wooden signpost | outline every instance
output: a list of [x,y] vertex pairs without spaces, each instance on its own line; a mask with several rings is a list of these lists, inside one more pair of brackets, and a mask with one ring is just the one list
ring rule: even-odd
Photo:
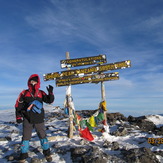
[[102,74],[90,75],[78,77],[71,77],[73,76],[68,77],[64,77],[56,78],[56,86],[67,86],[71,84],[72,85],[80,84],[91,83],[98,83],[104,81],[118,80],[119,78],[119,73],[117,72],[113,73],[108,73]]
[[106,59],[106,55],[104,54],[100,54],[102,55],[89,57],[82,58],[70,59],[62,60],[60,61],[61,67],[62,68],[69,68],[71,67],[82,66],[96,64],[102,64],[107,62]]
[[65,77],[74,76],[78,76],[87,74],[98,73],[110,70],[114,70],[127,68],[131,67],[131,61],[129,60],[125,60],[127,61],[118,62],[107,64],[100,65],[86,68],[80,69],[70,70],[58,72],[48,73],[43,75],[45,81],[51,80],[55,80],[56,78]]
[[[73,138],[73,110],[70,104],[70,100],[72,100],[71,95],[71,86],[69,83],[68,86],[66,94],[66,99],[67,105],[69,112],[69,121],[68,136],[69,138]],[[69,52],[66,52],[66,59],[70,59]],[[70,70],[70,68],[66,68],[69,70]]]
[[[106,56],[107,55],[103,54],[96,56],[80,58],[70,59],[69,52],[66,52],[66,60],[60,60],[61,68],[68,68],[66,69],[68,70],[59,72],[47,73],[43,75],[44,81],[55,80],[56,80],[56,86],[60,87],[61,86],[67,86],[66,97],[67,101],[66,102],[66,106],[68,107],[69,111],[69,129],[68,136],[69,138],[73,138],[73,127],[74,129],[73,122],[73,107],[72,109],[70,98],[71,100],[71,85],[81,84],[90,83],[97,83],[101,82],[101,99],[102,101],[106,101],[105,90],[104,81],[118,80],[119,78],[119,73],[117,72],[108,73],[104,73],[105,71],[121,69],[127,68],[131,67],[131,61],[129,60],[118,62],[106,64]],[[95,66],[79,69],[70,69],[71,67],[82,66],[90,65],[93,64],[98,64]],[[107,125],[107,120],[106,111],[104,111],[104,115],[106,123],[106,127]]]

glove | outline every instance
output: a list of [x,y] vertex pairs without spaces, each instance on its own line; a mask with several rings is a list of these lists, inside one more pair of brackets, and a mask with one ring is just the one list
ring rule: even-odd
[[16,122],[20,124],[20,123],[24,122],[23,121],[21,117],[17,117],[16,120]]
[[49,87],[46,87],[48,92],[50,93],[48,94],[52,94],[53,92],[53,86],[49,85]]

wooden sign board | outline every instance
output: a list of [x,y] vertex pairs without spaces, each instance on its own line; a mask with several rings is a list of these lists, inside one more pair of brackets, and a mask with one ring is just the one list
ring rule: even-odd
[[55,73],[51,73],[43,74],[44,81],[47,81],[57,79],[55,78],[60,77],[60,73],[58,72],[53,72]]
[[56,86],[67,86],[71,84],[72,85],[80,84],[91,83],[98,83],[103,81],[118,80],[119,78],[119,73],[117,72],[113,72],[115,73],[107,73],[103,74],[91,75],[80,77],[74,77],[70,76],[69,78],[65,77],[61,78],[56,78]]
[[61,67],[62,68],[69,68],[78,66],[82,66],[96,64],[102,64],[107,62],[106,59],[106,55],[104,54],[100,54],[102,55],[89,57],[81,58],[70,59],[62,60],[60,61]]
[[70,70],[58,72],[44,74],[43,77],[44,77],[44,81],[53,80],[59,77],[77,76],[88,74],[96,73],[98,72],[102,72],[110,70],[122,69],[131,67],[131,61],[129,60],[125,60],[127,61],[118,62],[107,64],[95,66],[81,69]]

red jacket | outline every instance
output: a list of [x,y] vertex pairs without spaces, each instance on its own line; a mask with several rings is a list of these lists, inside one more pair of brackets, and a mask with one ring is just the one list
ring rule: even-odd
[[[31,110],[32,111],[27,112],[27,108],[29,107],[30,103],[34,101],[35,100],[37,100],[42,103],[44,102],[49,104],[53,102],[54,101],[54,97],[53,93],[49,93],[48,96],[44,91],[40,90],[39,91],[40,85],[40,79],[38,75],[37,74],[32,74],[28,80],[28,88],[27,90],[23,90],[20,94],[17,100],[16,101],[15,107],[16,111],[16,119],[25,118],[31,123],[33,124],[40,123],[44,122],[44,111],[43,107],[40,114],[36,113]],[[38,77],[38,82],[33,87],[30,83],[30,82],[33,77]]]

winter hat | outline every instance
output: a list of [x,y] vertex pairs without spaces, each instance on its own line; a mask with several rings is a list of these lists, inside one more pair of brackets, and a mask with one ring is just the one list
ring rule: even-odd
[[38,82],[38,76],[35,76],[31,78],[30,81],[32,80],[36,82]]

